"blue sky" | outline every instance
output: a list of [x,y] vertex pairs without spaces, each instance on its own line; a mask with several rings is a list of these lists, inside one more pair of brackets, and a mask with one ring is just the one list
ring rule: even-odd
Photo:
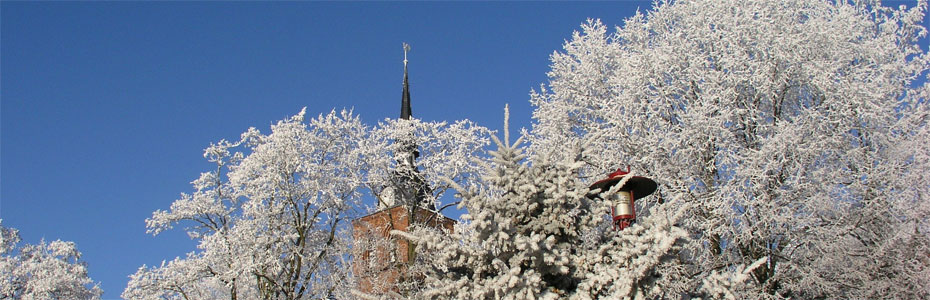
[[493,129],[501,128],[503,104],[512,105],[512,127],[529,127],[531,111],[527,92],[545,82],[549,56],[588,18],[599,18],[609,25],[620,25],[623,18],[651,5],[649,1],[564,3],[538,2],[498,3],[366,2],[362,3],[258,2],[0,2],[0,215],[4,226],[18,228],[27,243],[58,239],[75,241],[89,265],[91,278],[101,282],[107,299],[118,298],[131,274],[143,264],[156,265],[195,249],[181,229],[154,237],[145,233],[144,221],[156,209],[167,209],[180,193],[191,191],[189,182],[211,166],[202,158],[202,149],[217,139],[235,139],[251,125],[267,132],[269,125],[306,107],[311,115],[351,107],[369,124],[398,116],[402,76],[402,42],[410,43],[410,78],[414,116],[426,120],[471,120]]

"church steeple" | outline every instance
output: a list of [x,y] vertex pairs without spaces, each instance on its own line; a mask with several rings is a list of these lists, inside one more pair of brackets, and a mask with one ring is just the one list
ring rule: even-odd
[[[416,159],[420,156],[414,136],[409,136],[398,136],[393,142],[398,145],[394,153],[396,163],[393,175],[389,196],[385,197],[383,203],[379,203],[379,208],[383,209],[396,205],[404,205],[411,209],[418,207],[434,210],[436,205],[429,200],[430,189],[416,165]],[[408,120],[412,119],[407,64],[407,54],[411,47],[404,42],[404,77],[400,120]]]
[[408,61],[407,58],[407,54],[410,49],[409,44],[403,43],[404,55],[404,73],[403,84],[402,101],[402,105],[400,115],[400,119],[410,119],[412,113],[410,103],[410,97],[407,66]]
[[[430,187],[416,165],[416,160],[419,155],[415,131],[399,130],[393,141],[394,145],[393,153],[396,163],[391,171],[391,178],[378,196],[377,212],[352,221],[354,232],[356,257],[353,268],[358,284],[358,292],[376,299],[380,295],[397,295],[401,290],[399,286],[420,280],[410,269],[409,265],[417,261],[417,244],[411,241],[394,237],[392,232],[399,231],[409,232],[415,226],[423,226],[450,231],[454,228],[455,221],[439,214],[433,201]],[[418,122],[412,120],[407,64],[407,54],[411,47],[404,42],[404,75],[402,100],[400,117],[395,124],[401,129],[405,126],[411,126],[415,130]],[[391,244],[381,244],[377,241],[387,241]]]

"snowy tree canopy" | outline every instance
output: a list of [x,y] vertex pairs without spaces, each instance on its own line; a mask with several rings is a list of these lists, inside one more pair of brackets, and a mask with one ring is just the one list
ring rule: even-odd
[[581,174],[591,179],[623,166],[657,180],[660,190],[639,207],[648,219],[660,206],[681,216],[677,221],[688,237],[674,265],[660,271],[664,297],[702,296],[699,286],[719,272],[766,261],[752,270],[751,285],[728,295],[743,298],[817,297],[872,298],[893,295],[914,298],[930,298],[930,219],[928,215],[928,118],[926,77],[930,58],[917,42],[925,36],[926,0],[911,7],[889,8],[876,1],[657,1],[653,10],[635,15],[611,32],[598,21],[589,21],[564,46],[564,52],[553,53],[549,84],[532,94],[535,124],[530,134],[531,152],[540,157],[576,156],[565,145],[587,145]]
[[[347,260],[352,241],[348,221],[366,211],[361,200],[367,190],[379,196],[392,179],[387,171],[393,168],[392,152],[397,150],[396,135],[412,136],[423,148],[424,177],[427,182],[436,182],[435,176],[454,178],[466,176],[470,170],[461,157],[479,149],[486,143],[482,135],[487,130],[464,121],[450,125],[409,120],[390,122],[374,129],[363,125],[358,117],[347,111],[329,113],[305,121],[305,111],[277,123],[267,135],[251,127],[236,143],[223,140],[204,150],[204,157],[217,166],[192,182],[195,192],[181,195],[167,211],[158,210],[146,222],[150,232],[157,234],[178,224],[186,224],[188,234],[199,241],[198,250],[155,267],[143,266],[134,274],[122,296],[128,299],[314,299],[347,296],[353,281]],[[441,193],[440,184],[433,193]]]
[[397,163],[406,163],[400,161],[398,155],[411,150],[405,148],[414,147],[418,157],[413,160],[414,167],[427,185],[427,200],[436,206],[450,186],[444,179],[450,179],[454,182],[459,182],[477,175],[480,169],[470,158],[480,152],[489,142],[489,130],[467,120],[455,122],[451,124],[444,122],[426,122],[416,119],[388,119],[378,125],[369,135],[372,144],[382,151],[380,155],[373,155],[371,159],[379,161],[372,164],[379,166],[370,169],[373,183],[382,183],[382,185],[373,184],[370,189],[378,199],[388,206],[399,203],[392,203],[394,189],[390,185],[396,178]]
[[[684,232],[673,225],[678,216],[656,213],[654,218],[647,219],[619,234],[610,229],[610,221],[605,218],[609,210],[607,203],[589,198],[589,186],[577,173],[584,163],[576,160],[551,160],[547,157],[533,156],[527,160],[519,141],[511,145],[506,136],[503,141],[495,138],[498,147],[489,160],[481,160],[486,169],[485,175],[479,180],[470,181],[468,186],[456,185],[463,199],[462,205],[469,212],[452,233],[422,227],[407,238],[422,244],[425,252],[420,258],[419,270],[425,278],[423,288],[413,296],[430,299],[574,299],[621,298],[650,283],[657,265],[668,263]],[[621,185],[603,193],[616,193]]]
[[19,247],[20,238],[17,229],[3,227],[0,222],[0,299],[22,299],[26,300],[39,299],[99,299],[103,292],[99,287],[88,275],[87,266],[81,259],[81,254],[76,248],[73,242],[57,240],[47,243],[43,240],[38,244],[26,244]]
[[169,211],[157,211],[146,221],[149,231],[156,234],[182,222],[192,226],[187,228],[188,235],[199,240],[199,250],[154,268],[142,267],[132,277],[122,297],[132,299],[196,299],[221,297],[235,299],[296,299],[325,296],[334,293],[336,287],[330,278],[344,277],[341,255],[347,244],[339,231],[346,220],[346,212],[356,205],[360,196],[359,187],[367,180],[363,171],[366,158],[365,147],[358,147],[368,129],[349,111],[334,112],[311,119],[308,125],[304,123],[305,115],[303,111],[296,116],[279,121],[267,136],[252,127],[236,142],[221,141],[204,150],[204,157],[217,166],[214,170],[203,174],[192,183],[196,191],[192,194],[184,194],[173,203]]

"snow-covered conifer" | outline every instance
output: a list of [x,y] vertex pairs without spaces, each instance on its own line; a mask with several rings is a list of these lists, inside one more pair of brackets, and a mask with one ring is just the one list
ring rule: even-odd
[[[662,295],[652,290],[655,267],[674,257],[678,241],[685,233],[674,226],[676,215],[656,213],[622,232],[613,231],[609,225],[607,203],[592,199],[588,182],[578,174],[583,162],[567,159],[550,160],[547,156],[526,156],[519,140],[511,145],[506,134],[503,140],[494,138],[498,150],[490,152],[491,158],[480,163],[486,167],[483,177],[474,179],[456,187],[468,212],[452,233],[423,227],[415,232],[415,239],[424,249],[421,264],[426,286],[419,297],[450,299],[575,299],[622,298],[637,294]],[[585,147],[568,147],[576,149],[576,153],[567,157],[580,157]],[[593,191],[606,194],[616,192],[616,188],[609,191]]]

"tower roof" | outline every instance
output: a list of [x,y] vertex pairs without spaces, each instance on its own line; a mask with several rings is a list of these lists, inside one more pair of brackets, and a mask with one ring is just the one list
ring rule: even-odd
[[403,44],[404,52],[404,73],[403,84],[402,101],[402,105],[400,115],[400,119],[410,119],[412,115],[411,107],[410,102],[410,97],[408,77],[407,64],[407,53],[410,49],[409,44],[405,43]]

